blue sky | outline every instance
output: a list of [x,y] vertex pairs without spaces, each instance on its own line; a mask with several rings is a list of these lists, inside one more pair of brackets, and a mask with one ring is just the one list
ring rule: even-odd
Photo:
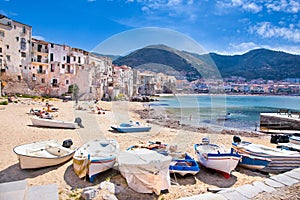
[[224,54],[240,54],[255,48],[266,48],[300,54],[300,0],[294,0],[173,0],[74,0],[70,1],[62,0],[41,1],[33,0],[0,0],[0,13],[16,20],[32,26],[33,30],[33,36],[48,41],[61,44],[65,44],[91,51],[100,43],[111,37],[124,31],[145,27],[156,27],[170,29],[181,33],[191,38],[203,47],[206,51]]

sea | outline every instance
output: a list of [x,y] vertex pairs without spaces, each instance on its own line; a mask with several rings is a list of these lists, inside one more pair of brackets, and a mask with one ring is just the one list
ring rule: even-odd
[[[237,129],[249,131],[258,131],[259,129],[260,113],[272,113],[276,112],[280,109],[288,109],[292,111],[299,112],[300,110],[300,97],[296,96],[266,96],[244,95],[181,95],[163,96],[159,97],[157,101],[151,103],[150,107],[155,109],[167,118],[171,118],[180,121],[181,124],[187,124],[193,126],[203,126],[215,128],[222,128]],[[224,116],[229,116],[228,120],[224,120]]]

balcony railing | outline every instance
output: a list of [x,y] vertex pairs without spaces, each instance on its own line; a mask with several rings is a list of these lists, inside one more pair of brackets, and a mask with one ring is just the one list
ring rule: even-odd
[[48,63],[48,59],[32,59],[32,62],[47,63]]
[[46,49],[41,48],[43,49],[34,48],[33,46],[32,51],[34,52],[47,53],[49,53],[49,51],[50,50]]

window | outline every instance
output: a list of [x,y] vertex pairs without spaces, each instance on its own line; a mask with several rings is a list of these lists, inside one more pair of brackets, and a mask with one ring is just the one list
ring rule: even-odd
[[2,47],[0,47],[0,53],[2,53]]
[[63,60],[65,60],[65,56],[64,55]]
[[27,68],[25,65],[24,69],[26,70]]
[[20,46],[21,50],[26,50],[26,39],[25,38],[21,38],[21,48]]
[[25,57],[24,58],[26,57],[26,53],[25,52],[21,52],[21,57]]
[[14,29],[16,29],[16,25],[14,25]]
[[52,86],[54,87],[58,87],[58,80],[56,79],[52,79]]
[[0,31],[0,37],[4,37],[5,36],[5,32],[4,31]]
[[69,85],[69,80],[66,80],[66,85]]
[[22,68],[22,65],[19,65],[20,68]]
[[21,81],[21,77],[22,76],[18,75],[18,81]]
[[51,44],[51,48],[54,48],[54,44],[52,42]]
[[50,61],[53,61],[53,57],[54,57],[53,53],[50,53]]
[[67,56],[67,63],[70,63],[70,56]]
[[63,63],[62,65],[62,69],[65,69],[65,65]]
[[78,57],[78,63],[81,63],[81,57]]
[[25,35],[26,33],[26,28],[27,27],[23,26],[22,31]]
[[16,41],[19,42],[19,37],[16,37]]
[[76,61],[76,57],[74,55],[73,59],[74,63]]
[[6,48],[9,49],[9,45],[6,45]]
[[51,70],[50,68],[51,72],[53,72],[55,71],[55,65],[53,64],[51,64]]
[[10,61],[11,59],[10,55],[5,56],[7,57],[7,61]]
[[41,78],[41,83],[45,83],[45,78]]

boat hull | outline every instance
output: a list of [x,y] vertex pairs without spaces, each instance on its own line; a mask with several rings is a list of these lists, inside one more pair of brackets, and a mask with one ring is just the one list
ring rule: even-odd
[[[195,144],[194,148],[199,162],[202,166],[222,172],[228,175],[230,175],[233,170],[235,169],[238,164],[240,159],[241,159],[241,155],[237,154],[238,153],[233,153],[232,149],[230,153],[221,153],[223,152],[216,153],[202,152],[197,149],[199,144]],[[209,145],[216,146],[218,145],[210,144]]]
[[185,158],[179,159],[172,159],[172,161],[170,165],[169,169],[171,173],[176,173],[182,175],[180,176],[184,176],[188,174],[196,175],[200,170],[198,163],[191,157],[188,155],[186,155]]
[[151,130],[151,127],[145,127],[147,126],[143,127],[123,127],[115,126],[111,126],[112,129],[121,133],[139,132],[147,132]]
[[34,126],[42,127],[57,128],[72,129],[76,129],[76,124],[71,122],[66,122],[57,120],[43,119],[35,118],[31,118],[32,124]]
[[233,145],[234,150],[239,153],[242,154],[259,157],[272,160],[271,161],[266,168],[259,169],[262,171],[276,173],[284,172],[287,171],[300,167],[300,154],[299,152],[291,151],[283,149],[271,148],[266,146],[253,144],[248,142],[244,142],[242,143],[232,143]]
[[47,143],[53,145],[53,140],[48,140],[50,141],[43,141],[41,144],[37,143],[39,142],[30,144],[18,146],[14,148],[14,152],[16,153],[19,160],[20,165],[21,169],[33,169],[53,166],[61,164],[66,162],[72,158],[74,154],[76,149],[70,149],[62,147],[63,146],[53,147],[49,148],[49,145],[47,148]]
[[239,165],[245,168],[247,168],[253,170],[260,170],[268,166],[271,161],[270,159],[267,159],[259,157],[255,157],[247,155],[242,155],[242,159],[240,160]]
[[116,157],[119,150],[119,144],[114,140],[94,140],[90,141],[76,151],[73,158],[73,167],[76,174],[81,178],[88,176],[90,181],[93,182],[97,175],[113,167],[116,161]]

